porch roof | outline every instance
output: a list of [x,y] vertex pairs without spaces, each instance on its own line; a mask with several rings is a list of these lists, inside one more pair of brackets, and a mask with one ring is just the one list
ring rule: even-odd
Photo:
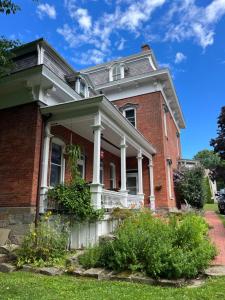
[[[107,138],[113,139],[112,132],[116,133],[118,137],[122,137],[125,135],[128,143],[137,150],[142,150],[143,155],[144,155],[150,159],[151,155],[156,153],[155,149],[147,139],[135,128],[107,98],[103,94],[98,96],[94,97],[83,100],[68,102],[51,106],[42,107],[41,111],[43,115],[49,115],[48,121],[52,124],[60,124],[66,127],[80,129],[80,133],[85,133],[85,129],[82,125],[82,121],[89,120],[89,125],[93,125],[92,120],[96,113],[100,112],[102,116],[103,126],[107,128],[108,134]],[[118,141],[114,140],[114,144],[118,145]],[[73,122],[77,121],[77,123]]]

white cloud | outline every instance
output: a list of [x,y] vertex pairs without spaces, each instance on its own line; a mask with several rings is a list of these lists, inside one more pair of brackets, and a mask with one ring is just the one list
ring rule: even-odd
[[224,16],[225,12],[225,0],[213,0],[209,5],[205,7],[201,6],[197,6],[195,0],[184,0],[182,3],[178,0],[176,0],[170,8],[167,15],[166,20],[168,29],[165,36],[165,40],[177,41],[179,42],[184,40],[193,38],[204,50],[208,46],[214,44],[215,27],[216,23]]
[[95,49],[90,49],[87,51],[82,53],[77,56],[73,57],[72,60],[76,63],[80,64],[81,65],[90,65],[94,64],[94,65],[98,64],[103,63],[105,59],[105,55],[102,51]]
[[124,49],[125,43],[126,41],[123,37],[117,44],[116,42],[117,49],[120,51]]
[[90,15],[88,13],[87,9],[84,9],[80,8],[77,10],[77,14],[78,22],[81,28],[83,28],[85,30],[89,30],[91,28],[92,24],[92,19]]
[[56,19],[56,10],[54,6],[47,3],[42,3],[44,4],[39,4],[37,7],[37,13],[40,19],[41,19],[45,16],[47,16],[52,19]]
[[175,56],[175,63],[178,64],[185,60],[186,60],[187,57],[181,52],[177,52]]

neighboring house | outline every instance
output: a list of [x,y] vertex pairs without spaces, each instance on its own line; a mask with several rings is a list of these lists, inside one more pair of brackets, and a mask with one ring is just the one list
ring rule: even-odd
[[66,159],[63,150],[66,144],[71,143],[81,145],[82,157],[78,164],[81,176],[90,183],[93,204],[97,208],[103,207],[108,209],[116,207],[138,208],[143,205],[152,209],[175,209],[176,205],[173,183],[173,169],[176,169],[181,156],[180,130],[186,126],[169,71],[158,67],[152,51],[146,44],[140,53],[76,72],[43,38],[17,48],[14,71],[0,80],[0,227],[9,226],[16,231],[22,230],[25,223],[30,223],[36,211],[43,213],[47,207],[46,192],[50,187],[67,180],[68,174]]

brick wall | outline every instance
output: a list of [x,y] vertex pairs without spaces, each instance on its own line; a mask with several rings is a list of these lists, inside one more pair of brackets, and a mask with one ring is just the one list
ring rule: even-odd
[[[169,199],[168,191],[167,164],[166,158],[170,157],[173,163],[172,167],[175,168],[178,157],[177,152],[178,152],[177,145],[176,128],[173,120],[169,112],[166,114],[167,120],[167,125],[168,137],[165,136],[164,124],[163,119],[164,110],[163,108],[164,100],[161,92],[153,92],[155,93],[146,94],[115,101],[113,103],[119,107],[123,106],[127,103],[137,104],[137,112],[136,110],[137,118],[137,128],[152,144],[155,148],[157,152],[153,159],[154,167],[154,180],[156,203],[156,208],[166,208],[175,206],[175,199]],[[144,191],[149,197],[149,185],[148,162],[145,161],[143,165],[144,179],[143,177],[144,185]],[[172,181],[172,171],[171,173],[171,183]]]
[[39,160],[41,137],[42,122],[38,107],[36,104],[28,104],[0,111],[0,207],[27,207],[36,205],[37,186],[39,167]]

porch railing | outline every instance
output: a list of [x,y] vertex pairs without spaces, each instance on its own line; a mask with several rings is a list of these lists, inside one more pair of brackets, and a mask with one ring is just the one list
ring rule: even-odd
[[117,192],[109,190],[103,190],[102,195],[102,204],[103,208],[108,209],[116,208],[117,207],[121,208],[138,209],[142,207],[144,203],[144,198],[138,195],[132,195],[121,192]]

